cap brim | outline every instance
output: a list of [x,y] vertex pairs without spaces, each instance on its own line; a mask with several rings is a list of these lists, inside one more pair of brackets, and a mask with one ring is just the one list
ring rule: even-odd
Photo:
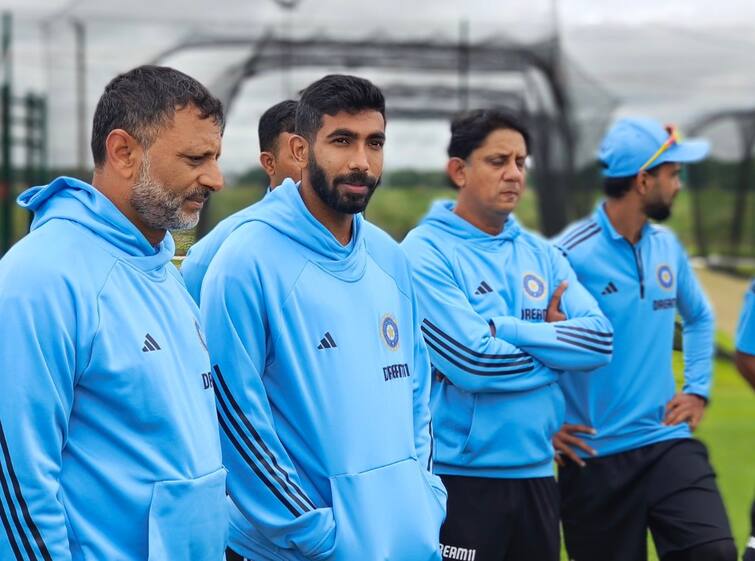
[[658,164],[671,162],[676,163],[690,163],[697,162],[705,158],[710,151],[710,144],[707,140],[701,139],[689,139],[675,145],[670,148],[658,158]]

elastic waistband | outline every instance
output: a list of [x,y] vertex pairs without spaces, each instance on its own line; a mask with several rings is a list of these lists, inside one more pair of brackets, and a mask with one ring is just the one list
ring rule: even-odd
[[460,466],[438,463],[436,462],[433,467],[433,471],[438,475],[456,475],[470,477],[497,478],[502,479],[515,479],[549,477],[553,477],[555,473],[554,461],[549,460],[540,464],[517,467],[477,468],[473,466]]

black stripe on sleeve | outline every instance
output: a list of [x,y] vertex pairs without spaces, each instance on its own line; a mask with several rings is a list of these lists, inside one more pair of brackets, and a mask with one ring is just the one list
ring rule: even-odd
[[557,335],[560,335],[565,337],[569,337],[573,339],[577,339],[591,343],[610,347],[614,344],[612,340],[602,340],[589,337],[570,332],[562,331],[557,328],[556,331]]
[[520,356],[528,357],[521,360],[505,362],[500,361],[491,363],[487,362],[482,362],[470,359],[467,357],[462,355],[456,350],[442,341],[442,340],[432,333],[426,330],[424,326],[421,329],[426,341],[431,340],[437,345],[442,347],[459,358],[471,365],[486,368],[505,368],[533,363],[532,358],[524,354]]
[[427,319],[423,319],[423,326],[427,326],[439,335],[460,349],[475,357],[492,360],[497,359],[514,359],[523,358],[529,356],[525,353],[505,354],[491,354],[481,353],[467,347],[443,331]]
[[569,250],[574,249],[574,248],[601,231],[600,227],[596,225],[596,228],[588,233],[572,242],[565,248]]
[[[227,435],[237,449],[266,485],[293,515],[297,517],[311,509],[297,497],[293,495],[291,491],[286,485],[281,477],[277,474],[244,432],[236,419],[233,417],[223,396],[216,386],[215,394],[221,409],[232,425],[247,447],[257,459],[264,467],[269,476],[265,476],[257,467],[252,460],[242,449],[241,444],[230,431],[226,430]],[[296,508],[287,498],[283,496],[270,478],[270,475],[276,481],[286,493],[290,499],[299,506],[300,512]]]
[[[52,558],[38,528],[33,520],[29,511],[28,506],[22,494],[20,484],[16,476],[11,459],[7,442],[2,424],[0,422],[0,445],[2,449],[8,474],[18,503],[21,508],[22,514],[28,528],[31,533],[42,556],[45,561],[52,561]],[[25,534],[16,523],[21,537],[30,560],[36,561],[37,557],[32,551]],[[9,499],[9,505],[12,517],[16,520],[15,510],[11,507],[12,504]]]
[[266,478],[259,468],[238,441],[223,419],[220,410],[217,414],[219,423],[223,431],[239,453],[251,468],[259,479],[264,482],[267,487],[275,496],[287,509],[294,517],[298,518],[301,514],[280,492],[273,483]]
[[[236,414],[260,447],[267,455],[271,459],[272,465],[285,480],[291,488],[289,488],[280,480],[282,486],[297,504],[301,504],[300,499],[304,501],[310,508],[302,505],[306,512],[311,509],[313,510],[317,508],[299,486],[294,483],[290,478],[287,472],[278,464],[276,456],[271,452],[267,445],[246,416],[226,384],[218,365],[214,365],[214,371],[216,376],[222,387],[222,391],[227,397]],[[279,478],[274,472],[270,471],[271,475],[279,480]],[[261,459],[269,470],[269,464]],[[239,429],[239,434],[244,437],[244,433]],[[297,492],[301,497],[296,497]],[[229,414],[230,421],[232,419]]]
[[598,224],[592,220],[587,223],[582,225],[583,226],[578,227],[565,238],[560,241],[561,245],[568,245],[572,241],[589,230]]
[[452,364],[465,371],[475,375],[484,376],[488,376],[511,375],[528,372],[534,370],[534,365],[522,368],[510,370],[490,371],[483,371],[472,369],[456,360],[451,356],[447,354],[433,343],[433,340],[426,340],[427,345],[439,355]]
[[579,347],[596,352],[604,354],[613,354],[611,349],[602,348],[589,345],[565,338],[561,336],[557,336],[557,340]]
[[564,325],[556,325],[557,329],[567,330],[585,333],[601,337],[608,338],[613,338],[613,332],[601,332],[584,328],[574,326]]
[[[17,561],[24,561],[13,532],[13,530],[10,525],[10,521],[5,511],[5,507],[2,500],[0,500],[0,519],[7,535],[16,560]],[[6,482],[4,478],[4,473],[0,473],[0,484],[2,484],[3,493],[5,496],[7,502],[9,495]],[[9,511],[13,510],[13,504],[9,502]]]

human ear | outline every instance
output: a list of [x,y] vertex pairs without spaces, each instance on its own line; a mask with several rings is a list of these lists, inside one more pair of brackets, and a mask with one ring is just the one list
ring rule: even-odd
[[106,161],[114,171],[125,178],[131,178],[135,176],[139,169],[139,165],[144,156],[144,150],[140,143],[131,135],[123,129],[114,129],[108,135],[105,142],[106,154]]
[[446,169],[448,177],[455,186],[460,189],[464,188],[466,181],[466,162],[462,159],[457,157],[453,157],[448,160]]
[[259,161],[265,173],[270,177],[275,176],[275,158],[272,153],[266,151],[262,151],[259,156]]
[[303,136],[293,134],[289,140],[289,147],[295,163],[301,170],[307,167],[309,160],[309,154],[310,146],[308,141]]

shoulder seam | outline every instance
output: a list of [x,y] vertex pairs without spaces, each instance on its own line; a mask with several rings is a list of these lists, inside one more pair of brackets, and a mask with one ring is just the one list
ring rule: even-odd
[[104,279],[95,297],[97,320],[97,326],[90,342],[89,357],[88,357],[86,366],[82,369],[80,375],[75,378],[75,384],[77,384],[80,379],[90,367],[93,358],[94,346],[95,341],[101,330],[101,324],[100,301],[101,295],[104,289],[107,284],[112,273],[119,261],[119,259],[115,258]]
[[[366,245],[366,251],[373,263],[390,278],[391,278],[399,291],[403,295],[411,302],[412,300],[411,294],[408,294],[406,290],[401,286],[393,274],[390,273],[375,257],[369,247],[369,245]],[[410,264],[406,262],[406,258],[400,248],[398,249],[405,261],[404,266],[410,269],[407,271],[409,282],[412,282]]]
[[[311,263],[309,259],[303,257],[303,264],[288,288],[287,292],[278,309],[281,310],[285,307],[301,277],[307,266]],[[271,346],[274,347],[282,335],[282,331],[280,331],[272,341]],[[266,360],[265,371],[269,365]],[[268,311],[268,328],[269,326],[269,313]]]

